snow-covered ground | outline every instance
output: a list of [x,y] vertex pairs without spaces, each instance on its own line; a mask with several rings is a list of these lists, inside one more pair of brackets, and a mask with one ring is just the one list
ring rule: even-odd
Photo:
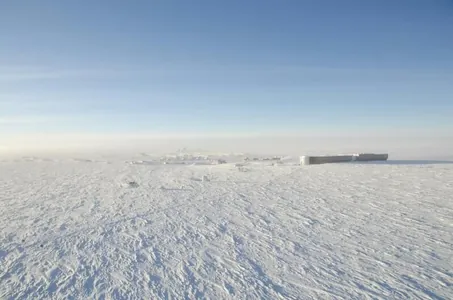
[[293,160],[285,158],[278,164],[268,161],[246,162],[240,169],[236,166],[244,157],[238,156],[225,157],[227,164],[209,164],[210,158],[196,155],[190,157],[190,164],[162,164],[160,160],[146,155],[125,159],[36,158],[6,159],[0,162],[0,299],[212,299],[451,299],[453,293],[453,165],[445,162],[406,162],[296,166]]

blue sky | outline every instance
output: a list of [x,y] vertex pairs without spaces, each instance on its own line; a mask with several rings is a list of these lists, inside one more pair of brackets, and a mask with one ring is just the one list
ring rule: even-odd
[[335,132],[343,130],[372,130],[382,132],[425,130],[439,133],[452,132],[453,125],[453,2],[448,0],[352,1],[321,0],[269,1],[37,1],[17,1],[0,1],[0,134],[67,133],[198,133]]

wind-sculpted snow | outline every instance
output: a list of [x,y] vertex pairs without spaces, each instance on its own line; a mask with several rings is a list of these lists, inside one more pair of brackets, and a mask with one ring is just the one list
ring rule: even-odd
[[247,166],[247,172],[240,172],[234,163],[218,165],[134,164],[118,161],[103,162],[75,159],[53,161],[48,159],[4,161],[0,163],[0,299],[296,299],[452,299],[453,288],[453,164],[346,164],[303,167],[286,164],[273,166],[256,163]]

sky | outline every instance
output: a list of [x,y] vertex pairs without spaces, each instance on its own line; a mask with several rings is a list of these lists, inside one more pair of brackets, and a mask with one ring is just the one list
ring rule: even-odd
[[364,133],[371,132],[381,135],[421,133],[440,136],[453,132],[453,2],[449,0],[348,0],[224,1],[200,0],[130,1],[108,0],[89,1],[3,0],[0,4],[0,135],[128,135],[132,134],[177,135],[318,134]]

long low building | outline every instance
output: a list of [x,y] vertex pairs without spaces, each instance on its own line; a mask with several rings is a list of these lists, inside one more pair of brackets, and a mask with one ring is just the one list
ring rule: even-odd
[[300,156],[300,164],[303,165],[324,164],[327,163],[340,163],[356,161],[362,161],[360,162],[369,161],[386,161],[388,158],[388,154],[380,154],[364,153],[359,154],[343,155],[321,156]]
[[388,154],[377,154],[365,153],[361,153],[363,154],[359,154],[355,155],[355,160],[358,161],[386,161],[388,158]]

